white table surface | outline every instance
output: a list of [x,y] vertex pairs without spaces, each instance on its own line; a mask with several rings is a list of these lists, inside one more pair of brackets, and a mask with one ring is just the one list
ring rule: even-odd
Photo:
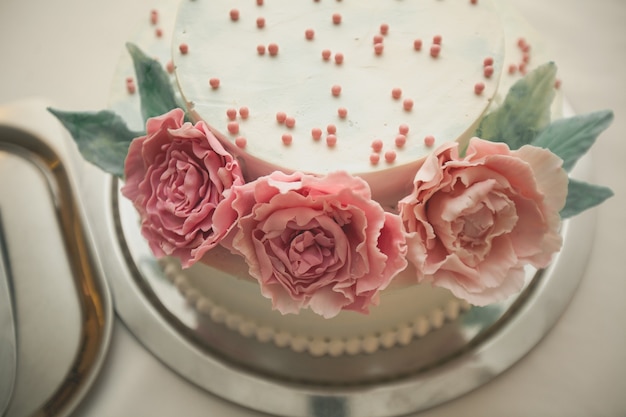
[[[615,416],[626,415],[626,44],[626,2],[622,0],[510,0],[543,35],[558,64],[565,94],[578,114],[611,107],[615,111],[616,121],[593,148],[595,182],[612,187],[617,195],[598,209],[597,233],[592,254],[579,289],[571,304],[553,330],[535,349],[509,370],[486,385],[458,399],[424,412],[419,416],[434,417],[455,415],[508,416]],[[136,22],[148,16],[152,0],[0,0],[0,105],[28,97],[44,97],[60,108],[78,110],[97,110],[106,106],[110,83],[118,57]],[[261,416],[216,398],[179,377],[143,348],[118,318],[115,324],[109,357],[95,385],[74,415],[91,417],[110,416]]]

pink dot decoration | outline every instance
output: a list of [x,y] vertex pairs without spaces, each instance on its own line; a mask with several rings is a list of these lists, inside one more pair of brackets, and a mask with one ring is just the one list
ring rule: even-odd
[[337,131],[337,129],[335,125],[333,124],[329,124],[327,127],[327,133],[331,134],[335,134]]
[[392,150],[385,152],[384,157],[386,161],[386,162],[391,163],[395,161],[397,156],[396,152]]
[[430,49],[430,53],[431,57],[435,58],[439,57],[441,49],[441,46],[438,44],[433,44]]
[[270,55],[271,56],[275,56],[278,54],[279,48],[277,44],[273,43],[272,43],[268,45],[267,49]]
[[441,45],[442,41],[442,36],[440,35],[435,35],[433,38],[433,44],[437,45]]
[[260,6],[262,6],[264,4],[264,0],[256,0],[256,4]]
[[396,136],[395,141],[395,145],[399,148],[403,147],[406,143],[406,136],[402,134],[400,134]]
[[398,129],[400,134],[405,135],[407,135],[409,131],[409,126],[405,124],[401,124]]
[[173,73],[175,69],[173,62],[174,61],[169,60],[166,65],[166,69],[169,74]]
[[331,92],[334,97],[336,97],[340,96],[342,89],[340,85],[333,85],[331,89]]
[[210,86],[214,89],[215,89],[219,88],[220,84],[220,82],[219,78],[210,78],[209,83]]
[[391,93],[393,98],[397,100],[401,98],[402,94],[402,90],[399,88],[393,88]]
[[317,141],[318,139],[319,141],[323,133],[321,128],[313,128],[311,131],[312,138]]
[[337,112],[338,112],[338,116],[343,119],[344,119],[348,116],[347,115],[348,112],[346,108],[340,107],[342,108],[339,108]]
[[239,11],[238,9],[231,9],[229,14],[232,21],[238,21],[240,16]]
[[260,55],[264,55],[266,51],[266,49],[265,45],[258,45],[257,48],[257,53]]
[[484,76],[487,78],[491,78],[494,72],[494,67],[492,66],[485,66],[483,72],[484,70]]
[[156,10],[151,10],[150,17],[150,21],[152,25],[156,25],[158,22],[158,11]]
[[411,111],[414,105],[414,101],[411,99],[405,99],[403,103],[403,107],[405,111]]
[[434,145],[435,141],[435,140],[434,136],[430,135],[429,135],[424,138],[424,143],[427,147],[431,147]]
[[387,35],[389,31],[389,25],[385,23],[384,23],[380,25],[380,33],[383,35]]
[[422,40],[420,39],[415,39],[413,44],[414,48],[416,51],[420,51],[422,47]]
[[335,146],[337,142],[337,138],[336,135],[332,134],[329,134],[326,138],[326,142],[329,147],[333,147]]
[[305,30],[305,38],[308,40],[313,40],[314,38],[315,33],[313,29],[309,29]]
[[335,56],[335,63],[339,65],[341,65],[344,61],[344,57],[343,53],[336,53]]
[[559,89],[560,88],[562,83],[560,79],[556,79],[554,84],[554,88],[557,89]]
[[246,147],[247,143],[247,141],[245,137],[240,136],[235,139],[235,143],[237,147],[242,148],[242,149]]
[[376,140],[372,141],[371,146],[372,150],[377,153],[381,151],[383,147],[383,143],[382,140],[378,139],[374,139]]
[[481,95],[483,92],[485,88],[485,84],[481,82],[477,82],[474,87],[474,91],[476,95]]
[[295,126],[296,122],[295,118],[290,116],[285,118],[285,124],[288,128],[292,128]]
[[249,116],[249,108],[245,106],[244,106],[239,109],[239,115],[240,115],[242,119],[247,119]]
[[493,66],[494,62],[493,58],[492,57],[488,57],[484,59],[483,64],[484,67],[491,66]]
[[378,43],[374,45],[374,50],[376,55],[380,55],[382,54],[384,49],[384,45],[382,43]]
[[470,0],[470,2],[472,5],[476,5],[478,2],[478,0]]
[[156,37],[161,38],[163,36],[163,32],[161,28],[157,28],[155,31],[155,33]]
[[341,14],[337,13],[336,13],[332,15],[332,23],[336,25],[341,24],[342,20],[342,18]]
[[373,44],[383,43],[384,37],[381,35],[375,35],[373,38]]
[[529,63],[530,61],[530,54],[528,52],[524,52],[522,56],[522,61],[525,63]]
[[326,61],[328,61],[330,59],[331,55],[331,51],[327,49],[326,49],[322,51],[322,58]]
[[517,65],[513,64],[510,64],[508,68],[508,73],[512,75],[516,73],[517,71]]
[[134,83],[127,83],[126,88],[128,93],[130,94],[134,94],[136,91],[136,87]]
[[276,115],[276,119],[279,124],[285,123],[287,117],[286,113],[282,112],[277,112]]
[[261,17],[260,17],[256,19],[256,24],[258,28],[264,28],[265,26],[265,18]]
[[229,132],[232,134],[237,134],[239,131],[239,125],[236,121],[232,121],[230,122],[229,122],[227,127]]
[[286,133],[284,134],[283,134],[281,139],[282,139],[283,144],[288,145],[289,145],[292,143],[293,139],[292,135],[287,133]]
[[189,49],[189,48],[188,44],[184,43],[181,43],[179,46],[179,51],[184,55],[188,53]]
[[228,119],[233,120],[235,120],[237,116],[237,110],[233,108],[228,108],[226,112]]
[[379,163],[380,159],[380,155],[376,153],[372,153],[374,154],[371,154],[369,160],[370,158],[370,162],[372,165],[376,165]]

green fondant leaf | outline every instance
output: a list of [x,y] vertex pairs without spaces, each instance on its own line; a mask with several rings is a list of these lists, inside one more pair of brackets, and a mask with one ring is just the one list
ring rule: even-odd
[[571,170],[580,157],[586,153],[593,144],[600,133],[608,127],[613,119],[613,113],[610,111],[602,111],[555,121],[542,131],[532,144],[532,145],[548,149],[564,160],[563,166],[567,171]]
[[127,43],[127,48],[133,60],[141,102],[141,111],[145,122],[149,118],[162,115],[179,106],[169,76],[158,61],[147,56],[135,45],[131,43]]
[[516,149],[533,141],[539,132],[545,128],[550,122],[550,107],[555,94],[554,85],[556,74],[556,66],[552,63],[548,63],[534,70],[511,87],[503,103],[498,109],[484,117],[474,135],[486,140],[504,142],[512,149]]
[[122,177],[124,173],[124,163],[128,150],[130,142],[136,137],[143,135],[143,133],[129,130],[123,119],[111,111],[89,112],[66,112],[54,109],[47,108],[60,121],[73,137],[81,153],[85,159],[109,173]]
[[590,184],[570,178],[568,186],[568,193],[565,207],[560,212],[561,218],[564,219],[571,217],[585,210],[600,204],[614,194],[609,188]]

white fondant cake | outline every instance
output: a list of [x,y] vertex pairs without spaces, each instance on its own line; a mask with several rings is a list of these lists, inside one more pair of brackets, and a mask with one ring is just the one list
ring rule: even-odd
[[[242,163],[248,181],[276,170],[326,173],[343,168],[368,180],[376,200],[391,208],[410,190],[417,165],[435,147],[450,141],[466,141],[493,102],[500,103],[511,85],[535,65],[548,60],[541,48],[533,49],[533,63],[517,42],[523,35],[531,44],[535,38],[505,8],[486,0],[474,5],[471,1],[315,2],[266,1],[261,5],[253,1],[226,2],[182,1],[177,17],[172,44],[175,82],[196,118],[206,121],[214,133]],[[329,320],[303,309],[298,315],[284,315],[272,309],[271,302],[260,295],[257,283],[248,276],[244,260],[218,247],[207,254],[203,262],[182,271],[177,260],[168,258],[161,262],[166,274],[199,313],[247,337],[316,356],[369,353],[407,343],[432,332],[468,309],[470,305],[442,289],[424,285],[389,289],[381,294],[381,302],[366,315],[346,311]],[[145,47],[167,63],[170,51],[162,46],[169,42],[159,39]],[[114,94],[113,107],[135,98],[120,87],[120,97]],[[396,288],[414,275],[411,265],[394,280]],[[173,15],[159,14],[159,18],[165,27],[173,26]],[[296,120],[291,128],[276,118],[281,113]],[[408,126],[404,144],[395,143],[403,125]],[[328,144],[329,126],[335,125],[336,144]],[[275,42],[279,52],[272,57],[267,48]],[[439,36],[441,41],[438,54],[430,51]],[[384,159],[387,151],[395,152],[395,160]],[[344,54],[341,64],[334,61],[337,52]],[[382,149],[372,149],[377,138],[382,142]],[[486,86],[478,95],[475,91],[476,83]],[[237,125],[236,133],[229,132],[229,122]],[[560,105],[557,101],[552,112],[559,115]],[[320,138],[313,137],[316,128],[323,132]],[[332,51],[328,61],[323,56],[324,50]],[[426,136],[433,136],[435,144],[425,142]],[[338,113],[340,108],[348,110],[345,118]],[[291,134],[291,142],[286,144],[282,137]],[[382,39],[382,53],[374,45]],[[333,15],[340,15],[340,23],[333,22]],[[414,103],[405,109],[406,98]],[[243,107],[250,114],[240,115]],[[415,40],[422,41],[417,51]],[[256,48],[264,46],[264,55]]]

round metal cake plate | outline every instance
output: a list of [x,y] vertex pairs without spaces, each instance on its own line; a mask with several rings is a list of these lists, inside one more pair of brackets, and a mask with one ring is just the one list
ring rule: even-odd
[[[118,216],[116,181],[94,172],[85,178],[84,186],[91,190],[91,197],[87,200],[100,256],[112,287],[117,312],[137,338],[154,354],[179,374],[208,391],[242,406],[279,416],[386,416],[407,414],[435,406],[479,387],[507,369],[531,350],[552,327],[567,306],[580,281],[593,243],[594,225],[593,211],[567,221],[563,225],[564,246],[549,268],[537,274],[523,293],[516,299],[488,310],[473,309],[465,315],[471,320],[459,319],[402,348],[383,349],[375,354],[335,358],[317,358],[247,339],[225,329],[212,333],[202,326],[196,314],[160,270],[158,262],[148,253],[131,256]],[[295,359],[302,361],[299,372],[309,371],[313,376],[355,371],[354,364],[376,364],[371,372],[359,371],[365,382],[347,379],[351,383],[328,383],[293,380],[287,377]],[[584,179],[591,163],[584,159],[576,168],[576,177]],[[454,348],[442,355],[439,349],[442,335]],[[285,370],[284,376],[270,375],[271,369]],[[397,373],[397,364],[402,364],[411,372]],[[384,364],[393,358],[388,373]],[[477,310],[487,314],[474,314]]]

